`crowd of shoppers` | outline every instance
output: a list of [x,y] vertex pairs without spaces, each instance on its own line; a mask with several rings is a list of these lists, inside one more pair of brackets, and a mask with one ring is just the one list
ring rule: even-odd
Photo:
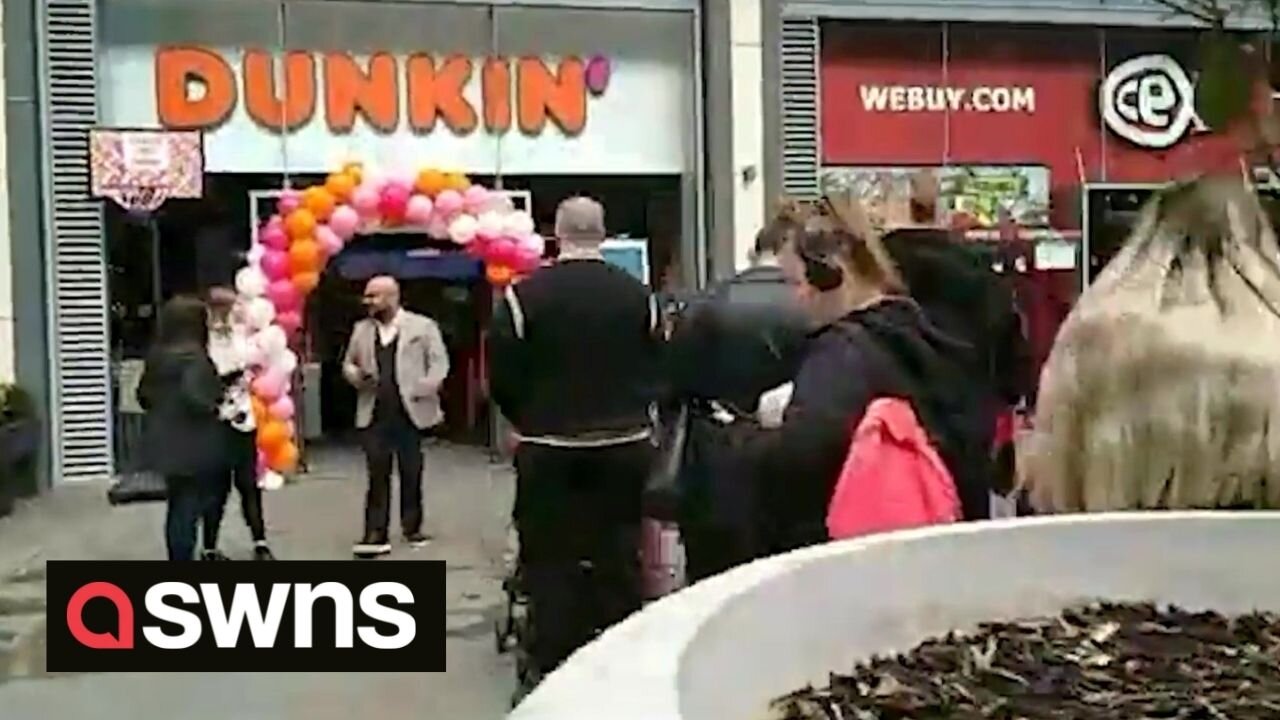
[[[515,429],[520,569],[532,616],[529,685],[553,670],[577,648],[640,606],[639,531],[657,469],[674,474],[675,516],[687,547],[689,579],[702,579],[755,559],[834,539],[832,507],[852,487],[903,484],[897,470],[918,461],[955,502],[937,520],[981,520],[991,515],[992,495],[1013,485],[1010,414],[1038,391],[1012,289],[948,231],[929,222],[936,214],[928,198],[915,202],[911,226],[879,228],[850,197],[784,206],[758,233],[749,268],[692,300],[672,323],[643,283],[604,261],[605,213],[597,201],[576,196],[560,205],[554,226],[559,258],[503,292],[491,327],[490,394]],[[1019,474],[1035,510],[1049,512],[1127,509],[1276,507],[1280,503],[1278,409],[1270,394],[1280,381],[1280,245],[1254,194],[1240,182],[1200,181],[1163,192],[1150,204],[1128,245],[1084,295],[1062,329],[1039,385],[1035,424]],[[166,538],[170,559],[193,559],[200,525],[206,559],[219,559],[218,528],[230,488],[236,486],[261,559],[269,559],[256,476],[253,428],[233,292],[215,287],[207,302],[178,297],[164,307],[139,394],[149,414],[147,447],[168,488]],[[402,309],[394,279],[374,278],[364,293],[370,317],[355,326],[342,372],[359,391],[357,425],[363,430],[370,482],[359,557],[387,553],[392,461],[400,470],[402,531],[408,543],[422,544],[422,436],[441,420],[438,391],[450,368],[439,330],[431,320]],[[870,431],[894,432],[900,420],[918,430],[878,476],[860,444]],[[907,410],[890,423],[883,401]],[[682,432],[654,432],[663,423],[679,423]]]

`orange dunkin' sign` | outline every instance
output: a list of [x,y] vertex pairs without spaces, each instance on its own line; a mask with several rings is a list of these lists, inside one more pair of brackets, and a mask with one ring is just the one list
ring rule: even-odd
[[[272,52],[248,49],[243,53],[239,87],[235,70],[223,54],[203,47],[163,47],[155,52],[155,85],[159,124],[168,129],[212,130],[228,120],[241,101],[249,118],[270,132],[295,131],[313,122],[321,104],[328,128],[338,135],[352,132],[357,116],[379,132],[391,134],[404,122],[418,135],[433,132],[438,121],[459,136],[472,133],[482,121],[487,132],[501,134],[512,128],[513,116],[522,133],[540,135],[549,119],[567,136],[581,133],[586,123],[588,95],[600,96],[608,85],[610,62],[599,55],[587,61],[574,57],[561,58],[553,67],[539,57],[490,57],[478,62],[464,55],[434,56],[420,52],[403,57],[377,52],[364,63],[348,53],[291,51],[283,55],[283,70],[278,69],[280,58]],[[464,92],[477,70],[480,77],[480,108],[475,108]]]

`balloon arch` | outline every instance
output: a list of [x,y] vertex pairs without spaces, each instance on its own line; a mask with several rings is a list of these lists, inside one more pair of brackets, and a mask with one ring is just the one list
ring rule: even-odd
[[326,263],[359,235],[391,227],[417,226],[434,239],[451,241],[484,263],[486,280],[501,288],[539,265],[545,245],[528,213],[514,209],[506,197],[472,182],[463,174],[424,168],[413,178],[377,179],[367,176],[360,164],[348,164],[318,185],[284,193],[277,201],[277,211],[260,229],[258,243],[249,250],[247,266],[239,270],[234,280],[245,322],[251,332],[247,349],[253,410],[257,424],[259,485],[270,490],[283,485],[283,475],[295,471],[299,458],[291,382],[300,360],[292,348],[299,337],[306,298],[318,285]]

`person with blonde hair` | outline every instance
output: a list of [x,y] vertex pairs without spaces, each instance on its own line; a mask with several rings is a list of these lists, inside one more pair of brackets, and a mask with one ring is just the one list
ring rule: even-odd
[[1272,508],[1280,506],[1280,248],[1254,193],[1238,180],[1208,179],[1172,187],[1151,200],[1126,245],[1082,297],[1063,325],[1043,372],[1034,432],[1027,442],[1024,482],[1034,508],[1043,512],[1209,508]]
[[972,346],[941,331],[907,295],[903,279],[858,202],[850,197],[823,198],[801,231],[784,243],[779,263],[798,305],[813,329],[780,420],[761,412],[761,429],[748,446],[757,484],[761,543],[766,553],[781,552],[828,540],[827,511],[856,429],[874,400],[894,398],[908,401],[953,480],[964,520],[989,517],[990,427],[984,420],[982,398],[972,378]]

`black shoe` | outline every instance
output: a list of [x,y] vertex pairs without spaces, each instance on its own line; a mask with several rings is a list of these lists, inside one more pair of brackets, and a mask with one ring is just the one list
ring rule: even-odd
[[430,542],[431,538],[429,535],[421,532],[412,532],[404,534],[404,541],[414,548],[420,548],[424,547]]
[[264,544],[260,545],[256,545],[254,549],[254,559],[258,561],[272,561],[276,559],[269,547]]
[[204,561],[228,561],[231,559],[219,550],[213,549],[215,550],[204,550],[201,559]]
[[369,559],[388,554],[391,552],[391,544],[382,538],[367,538],[355,544],[353,550],[355,557],[362,559]]

